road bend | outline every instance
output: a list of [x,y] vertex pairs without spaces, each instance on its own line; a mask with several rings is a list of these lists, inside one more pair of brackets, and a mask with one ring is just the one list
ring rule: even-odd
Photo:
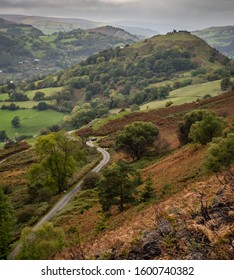
[[[76,193],[81,189],[81,187],[83,180],[81,180],[71,190],[66,192],[63,196],[53,207],[38,223],[34,225],[33,230],[37,229],[46,222],[50,220],[51,218],[55,216],[55,214],[67,205],[67,204],[74,195]],[[85,144],[90,147],[94,147],[98,150],[97,151],[101,153],[103,157],[99,164],[90,171],[93,172],[97,173],[109,162],[110,158],[110,157],[109,153],[105,150],[99,147],[97,147],[91,142],[89,141]],[[14,259],[17,254],[18,254],[20,247],[20,242],[9,255],[8,258],[10,260]]]

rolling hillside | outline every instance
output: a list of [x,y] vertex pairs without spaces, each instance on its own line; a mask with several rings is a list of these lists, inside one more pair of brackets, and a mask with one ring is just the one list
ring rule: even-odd
[[[84,111],[82,108],[84,102],[90,103],[91,108],[95,104],[101,105],[108,109],[136,107],[149,102],[169,99],[170,93],[174,90],[191,85],[199,84],[220,79],[230,72],[232,67],[228,59],[199,38],[187,32],[176,32],[165,35],[158,35],[153,37],[122,48],[111,49],[103,51],[90,57],[78,65],[66,70],[60,75],[57,83],[60,86],[69,86],[84,98],[79,100],[70,121],[69,128],[74,129],[90,122],[94,118],[101,115],[95,114],[88,109]],[[79,115],[77,109],[80,105],[81,118]],[[193,97],[190,101],[199,98]]]
[[51,35],[45,35],[39,30],[30,25],[18,24],[1,19],[0,22],[0,47],[1,51],[0,58],[0,68],[1,72],[0,81],[12,80],[14,76],[14,81],[25,79],[29,79],[35,76],[46,75],[76,64],[93,54],[105,49],[132,43],[134,37],[129,34],[125,36],[127,39],[113,36],[117,34],[106,34],[98,32],[91,32],[77,29],[67,32],[61,32]]

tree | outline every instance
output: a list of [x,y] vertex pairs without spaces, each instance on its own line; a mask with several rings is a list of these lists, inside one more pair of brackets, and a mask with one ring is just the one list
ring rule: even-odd
[[230,78],[231,77],[225,77],[225,78],[221,80],[220,85],[222,91],[227,91],[225,90],[231,89],[231,88],[233,84]]
[[121,148],[127,152],[132,158],[134,160],[139,160],[145,153],[148,149],[150,147],[153,145],[156,138],[159,134],[159,130],[153,123],[145,122],[133,122],[132,124],[125,126],[125,127],[122,132],[121,132],[117,135],[116,142],[117,146]]
[[22,236],[20,241],[21,245],[19,253],[17,257],[18,259],[29,260],[43,260],[51,258],[54,254],[62,250],[65,243],[65,237],[64,232],[60,229],[54,227],[52,223],[46,223],[39,228],[40,229],[34,230],[28,227],[23,230],[21,237]]
[[80,148],[81,144],[77,141],[70,139],[68,135],[63,131],[56,133],[51,133],[45,136],[40,137],[37,142],[35,147],[38,158],[39,163],[33,164],[29,169],[29,180],[32,185],[39,184],[45,187],[49,187],[54,193],[59,193],[66,189],[69,180],[77,169],[77,164],[84,162],[85,158],[84,151]]
[[7,135],[5,130],[0,130],[0,142],[5,142],[9,140],[8,136]]
[[46,102],[39,102],[36,108],[37,108],[38,111],[47,110],[48,108],[48,106]]
[[12,126],[17,127],[21,126],[20,125],[20,118],[17,116],[15,116],[12,120],[11,122]]
[[13,233],[14,218],[13,211],[7,197],[3,192],[3,190],[0,186],[0,259],[6,259],[7,256],[9,252],[9,245],[10,245]]
[[183,145],[187,144],[192,141],[189,137],[190,130],[192,125],[198,121],[201,121],[206,115],[211,113],[211,114],[213,113],[207,110],[195,110],[185,115],[185,119],[184,122],[179,124],[177,133],[178,135],[179,140],[182,146]]
[[141,179],[139,173],[134,170],[130,165],[122,161],[120,161],[115,164],[103,172],[103,175],[101,179],[98,184],[98,188],[99,200],[101,205],[104,212],[108,212],[113,205],[117,205],[121,212],[124,211],[124,206],[128,203],[134,203],[135,201],[134,195],[136,194],[136,189],[141,183]]
[[43,99],[44,99],[45,95],[45,93],[38,91],[37,91],[34,96],[33,99],[35,101],[39,101]]
[[210,142],[211,142],[214,137],[218,137],[222,135],[224,126],[222,119],[215,116],[215,114],[211,113],[210,114],[206,114],[202,120],[195,123],[191,126],[190,132],[188,137],[194,142],[196,142],[204,145]]

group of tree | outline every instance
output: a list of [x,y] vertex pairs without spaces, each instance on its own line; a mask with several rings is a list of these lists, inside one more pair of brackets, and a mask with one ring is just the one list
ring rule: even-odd
[[20,107],[14,103],[9,104],[11,105],[3,105],[2,104],[1,109],[6,110],[14,111],[20,109]]
[[108,107],[101,103],[99,99],[93,99],[92,102],[83,104],[82,106],[75,106],[71,112],[71,116],[67,117],[64,124],[67,129],[74,129],[82,127],[82,126],[87,124],[96,118],[99,118],[106,115],[109,111]]
[[12,91],[10,92],[9,93],[9,101],[27,101],[29,100],[28,96],[20,92]]

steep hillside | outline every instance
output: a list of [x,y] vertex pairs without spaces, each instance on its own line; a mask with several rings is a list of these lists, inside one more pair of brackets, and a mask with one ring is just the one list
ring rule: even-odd
[[213,47],[214,47],[226,55],[231,58],[234,58],[234,26],[224,26],[220,27],[214,27],[208,28],[201,30],[199,30],[192,32],[194,35],[198,36],[203,39],[209,44]]
[[[80,199],[78,194],[68,207],[59,213],[53,221],[56,225],[64,229],[70,238],[74,238],[76,229],[79,223],[79,241],[57,255],[56,259],[142,259],[233,259],[234,254],[233,247],[233,235],[234,231],[233,224],[233,176],[231,182],[222,185],[215,175],[210,175],[204,170],[203,161],[206,156],[207,146],[195,145],[188,145],[182,148],[175,144],[176,132],[178,125],[183,119],[184,114],[195,109],[203,109],[207,108],[225,117],[225,123],[230,125],[233,120],[234,97],[233,91],[197,104],[190,104],[157,110],[151,112],[130,116],[123,118],[122,123],[117,130],[121,130],[124,126],[136,120],[147,121],[152,121],[158,125],[165,141],[167,141],[174,146],[170,146],[174,151],[159,158],[152,155],[137,163],[132,163],[141,173],[144,179],[151,178],[154,191],[154,198],[150,201],[130,207],[123,213],[113,210],[112,215],[104,218],[99,214],[100,208],[95,196],[86,197],[83,203],[89,205],[88,209],[81,213],[78,207]],[[114,139],[113,133],[117,131],[110,128],[116,128],[116,121],[113,121],[102,130],[109,139]],[[118,153],[112,156],[112,162],[124,156]],[[109,142],[109,149],[114,148],[114,142]]]
[[88,30],[89,32],[100,33],[112,36],[119,38],[121,38],[125,40],[129,40],[130,42],[135,41],[139,41],[139,38],[135,35],[133,35],[123,29],[111,26],[104,26],[93,29],[90,29]]

